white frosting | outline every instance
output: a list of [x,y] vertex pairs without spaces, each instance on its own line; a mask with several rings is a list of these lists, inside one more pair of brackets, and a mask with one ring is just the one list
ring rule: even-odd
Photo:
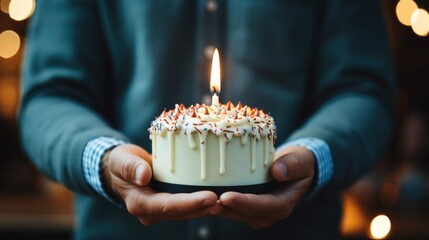
[[[167,112],[165,110],[157,119],[153,121],[149,130],[151,135],[155,132],[163,136],[167,131],[171,132],[175,132],[183,129],[188,136],[189,133],[198,132],[201,136],[209,132],[225,138],[228,142],[234,136],[242,137],[242,143],[246,144],[248,134],[258,142],[262,137],[275,138],[276,134],[276,130],[273,118],[271,116],[256,108],[252,109],[247,106],[242,107],[241,102],[235,107],[230,101],[227,104],[219,106],[206,106],[197,104],[186,109],[183,105],[176,104],[175,109]],[[191,148],[194,148],[194,144],[190,141]]]
[[[219,175],[223,177],[228,170],[228,166],[235,163],[229,163],[233,158],[242,157],[247,154],[250,167],[250,174],[254,173],[260,167],[263,171],[258,171],[260,176],[258,181],[266,182],[269,175],[266,173],[273,159],[274,147],[274,141],[276,137],[276,130],[273,118],[269,115],[260,110],[239,104],[235,107],[230,101],[226,104],[218,106],[197,105],[186,108],[182,105],[176,105],[174,110],[164,111],[157,119],[153,121],[149,129],[152,142],[154,163],[154,178],[166,182],[195,185],[216,184],[211,180],[207,182],[208,171],[214,171],[207,166],[213,166],[212,162],[217,160],[212,158],[212,154],[208,156],[207,152],[212,152],[214,146],[219,150],[217,170]],[[189,178],[190,165],[195,166],[195,161],[186,162],[186,159],[195,158],[195,151],[199,151],[199,159],[200,177],[197,182]],[[181,177],[189,180],[183,182],[176,171],[183,163],[189,170]],[[236,176],[242,180],[229,179],[232,185],[233,182],[243,185],[243,179],[248,178],[249,174],[245,176]],[[208,142],[208,136],[216,135],[218,140]],[[240,144],[232,149],[227,145],[237,145],[230,142],[235,140]],[[187,143],[188,148],[183,149],[183,142]],[[225,180],[221,180],[222,185],[226,184]],[[164,172],[167,167],[170,173]],[[237,167],[231,166],[235,172]]]

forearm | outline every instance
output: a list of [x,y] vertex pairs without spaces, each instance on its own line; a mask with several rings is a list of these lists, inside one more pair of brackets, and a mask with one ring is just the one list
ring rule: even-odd
[[89,140],[101,136],[111,136],[120,139],[126,138],[120,133],[111,128],[100,116],[86,106],[67,97],[59,97],[46,94],[36,94],[24,99],[20,115],[20,120],[22,140],[23,146],[25,151],[42,172],[54,180],[62,183],[71,189],[79,192],[92,193],[93,191],[85,180],[82,169],[82,158],[85,145]]
[[324,141],[330,146],[335,173],[323,192],[335,194],[350,185],[359,177],[376,164],[389,140],[392,124],[394,92],[395,85],[393,65],[386,31],[379,2],[367,0],[363,1],[346,2],[338,0],[329,0],[321,21],[319,37],[320,44],[315,52],[314,78],[307,97],[309,100],[308,115],[303,126],[291,134],[289,140],[306,137],[315,137]]
[[123,135],[117,131],[109,124],[115,122],[111,115],[114,98],[108,96],[111,91],[109,65],[109,60],[106,56],[107,49],[104,47],[102,30],[100,25],[96,1],[72,0],[61,1],[40,1],[30,21],[23,70],[22,103],[20,115],[20,123],[23,147],[26,152],[42,172],[54,180],[62,183],[73,190],[88,193],[94,192],[85,180],[82,167],[82,157],[85,144],[92,139],[101,136],[108,136],[123,139]]
[[392,125],[392,121],[391,114],[386,106],[375,98],[367,95],[351,94],[346,94],[333,99],[322,106],[306,123],[302,128],[293,133],[290,139],[309,137],[315,137],[323,140],[329,145],[332,155],[335,170],[332,178],[327,187],[326,191],[331,192],[338,192],[351,184],[366,171],[375,165],[388,142]]

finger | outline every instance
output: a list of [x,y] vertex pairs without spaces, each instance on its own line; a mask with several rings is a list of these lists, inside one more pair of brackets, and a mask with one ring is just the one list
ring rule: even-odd
[[226,207],[225,206],[219,214],[221,216],[227,217],[237,221],[240,221],[250,225],[251,226],[257,229],[264,228],[272,226],[275,222],[275,220],[270,218],[262,217],[251,217],[233,210]]
[[122,147],[128,151],[128,152],[133,154],[143,159],[147,162],[152,166],[152,156],[144,149],[138,146],[130,144],[120,146]]
[[143,186],[147,185],[150,181],[152,177],[152,171],[150,166],[148,162],[138,156],[134,154],[129,153],[123,150],[113,150],[109,158],[109,170],[116,176],[136,185]]
[[155,220],[150,218],[144,217],[138,217],[138,219],[140,222],[141,223],[146,226],[150,226],[158,222],[158,221]]
[[276,158],[271,168],[271,174],[275,180],[280,181],[291,181],[313,176],[314,173],[315,163],[314,157],[311,151],[306,148],[302,147],[289,147],[276,154]]
[[208,191],[203,191],[191,193],[182,193],[176,194],[162,193],[158,193],[149,188],[142,189],[131,189],[132,193],[128,194],[125,201],[129,212],[134,215],[153,216],[182,216],[197,212],[216,204],[217,200],[217,196],[215,193]]
[[274,194],[263,194],[259,195],[253,194],[244,194],[236,192],[227,192],[221,195],[220,199],[220,203],[225,206],[230,208],[233,210],[251,217],[266,216],[270,216],[277,215],[280,213],[287,212],[289,208],[290,202],[287,196],[287,191],[281,191]]
[[160,221],[179,221],[188,220],[206,217],[212,216],[212,206],[210,206],[202,210],[184,215],[178,216],[159,215],[155,216],[141,216],[140,218],[146,222],[146,223],[153,224]]

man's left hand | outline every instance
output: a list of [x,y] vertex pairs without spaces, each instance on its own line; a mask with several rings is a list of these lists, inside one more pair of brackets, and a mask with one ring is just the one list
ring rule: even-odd
[[244,194],[236,192],[226,192],[220,196],[220,206],[217,207],[215,215],[225,216],[248,224],[255,228],[262,228],[271,226],[277,221],[287,218],[300,200],[304,198],[311,187],[315,173],[315,160],[311,151],[304,147],[288,147],[276,153],[275,159],[271,169],[271,173],[275,181],[281,182],[280,186],[277,191],[271,194],[263,194],[259,195],[253,194]]

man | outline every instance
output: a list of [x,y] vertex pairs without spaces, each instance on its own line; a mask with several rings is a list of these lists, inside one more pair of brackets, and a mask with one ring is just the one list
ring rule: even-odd
[[[373,1],[226,1],[106,1],[65,0],[39,2],[29,28],[29,36],[23,75],[23,96],[20,120],[24,147],[37,166],[48,176],[76,192],[76,239],[254,239],[282,237],[286,238],[333,239],[339,237],[340,208],[338,194],[376,163],[387,141],[391,126],[392,95],[394,87],[390,52],[379,4]],[[278,126],[277,151],[271,174],[281,185],[275,193],[258,195],[229,192],[219,197],[208,191],[185,194],[158,193],[150,189],[151,169],[150,143],[147,130],[151,121],[164,108],[172,108],[175,103],[194,104],[201,101],[209,90],[208,83],[212,45],[219,48],[223,57],[223,78],[221,100],[239,101],[271,112]]]

